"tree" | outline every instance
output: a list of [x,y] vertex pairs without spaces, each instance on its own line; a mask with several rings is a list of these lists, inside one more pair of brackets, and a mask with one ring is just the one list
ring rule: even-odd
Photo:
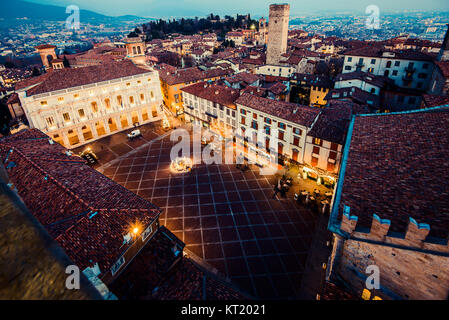
[[34,67],[33,68],[32,73],[32,77],[36,77],[40,75],[41,75],[41,74],[38,68],[36,66]]
[[64,54],[63,63],[64,67],[66,68],[70,68],[70,64],[66,56]]

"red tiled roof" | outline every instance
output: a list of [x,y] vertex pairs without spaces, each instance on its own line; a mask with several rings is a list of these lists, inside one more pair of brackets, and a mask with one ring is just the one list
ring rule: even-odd
[[414,218],[418,223],[426,223],[430,225],[430,236],[446,239],[449,233],[449,189],[447,183],[449,175],[449,106],[433,110],[423,110],[412,112],[355,117],[350,145],[339,205],[339,217],[345,205],[349,206],[351,215],[358,216],[357,226],[370,228],[374,213],[382,219],[387,219],[391,221],[390,231],[405,233],[410,217]]
[[[175,244],[181,252],[185,245],[162,225],[148,244],[144,247],[140,253],[110,286],[110,290],[121,299],[136,300],[216,300],[244,299],[245,297],[229,287],[212,278],[207,274],[199,269],[187,258],[182,256],[182,254],[175,256],[172,250]],[[204,296],[204,283],[206,286],[206,296]]]
[[231,83],[236,82],[243,82],[247,84],[251,84],[259,80],[259,76],[258,75],[246,72],[241,72],[234,75],[227,77],[226,80]]
[[44,45],[39,45],[35,47],[35,48],[39,50],[40,49],[49,49],[56,48],[56,46],[48,44],[42,44]]
[[446,61],[442,62],[438,61],[437,63],[436,61],[437,66],[438,66],[442,73],[445,78],[449,78],[449,61]]
[[430,55],[422,52],[411,50],[386,50],[381,47],[377,46],[369,46],[361,48],[347,51],[343,55],[352,56],[370,57],[374,57],[381,58],[384,52],[395,53],[394,57],[386,57],[386,58],[406,60],[429,61],[433,61],[433,57]]
[[423,96],[423,100],[425,107],[433,107],[445,105],[449,104],[449,96],[443,96],[426,94],[424,95]]
[[321,112],[317,120],[308,134],[310,136],[321,139],[327,141],[334,142],[343,145],[345,140],[348,127],[351,118],[352,112],[352,102],[347,102],[343,103],[325,107]]
[[282,93],[287,89],[286,85],[285,85],[281,82],[273,82],[275,83],[271,83],[265,86],[266,89],[276,95],[278,95]]
[[246,93],[247,93],[258,96],[263,97],[265,94],[267,89],[259,87],[251,86],[247,86],[247,87],[242,90],[241,89],[241,94]]
[[21,81],[15,84],[15,90],[19,90],[35,85],[44,81],[50,76],[52,72],[47,72],[49,73],[45,73],[36,77],[29,78]]
[[319,109],[286,102],[269,99],[256,96],[249,93],[244,93],[241,97],[236,100],[236,104],[240,104],[277,117],[283,119],[308,127],[310,127],[318,114],[319,114]]
[[128,246],[123,244],[123,236],[127,234],[131,228],[131,224],[138,222],[143,230],[159,216],[160,212],[159,208],[124,188],[85,164],[79,156],[67,156],[65,148],[55,142],[52,146],[48,141],[49,137],[37,129],[22,131],[14,135],[0,139],[0,156],[6,167],[10,166],[8,174],[16,189],[30,211],[65,250],[67,254],[81,269],[98,262],[102,272],[106,272]]
[[203,99],[224,105],[235,109],[235,101],[240,95],[239,90],[230,88],[226,86],[222,86],[214,84],[210,84],[206,82],[202,82],[187,86],[181,89],[182,91],[199,97]]
[[73,69],[68,68],[49,73],[49,75],[42,83],[37,86],[32,88],[27,91],[28,96],[65,89],[79,86],[89,84],[126,77],[149,72],[148,70],[137,67],[129,60],[125,60],[123,61]]
[[204,71],[196,67],[181,69],[177,69],[174,71],[170,68],[163,68],[159,71],[159,75],[160,79],[164,81],[170,85],[174,85],[182,83],[186,83],[195,81],[206,80],[214,78],[226,76],[232,74],[231,69],[224,69],[220,68],[210,69]]

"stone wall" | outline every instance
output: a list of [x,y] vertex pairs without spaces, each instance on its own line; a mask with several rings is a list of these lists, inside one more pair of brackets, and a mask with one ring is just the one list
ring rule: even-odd
[[419,223],[410,216],[406,234],[393,234],[389,232],[391,222],[374,214],[371,227],[368,232],[356,231],[358,217],[350,215],[350,208],[345,206],[339,232],[335,234],[333,251],[330,257],[328,274],[328,278],[342,280],[360,297],[365,286],[365,280],[372,272],[366,272],[367,267],[371,265],[378,266],[380,273],[380,289],[372,291],[372,296],[376,295],[384,299],[433,299],[444,300],[449,299],[449,245],[447,239],[427,239],[431,227],[427,224]]
[[360,296],[365,286],[365,280],[371,273],[366,274],[366,268],[370,265],[375,265],[379,268],[380,274],[380,290],[376,290],[372,291],[372,296],[377,295],[384,299],[431,299],[446,300],[449,296],[449,257],[416,251],[403,249],[382,245],[363,242],[355,240],[346,240],[344,243],[341,257],[338,265],[334,270],[335,273],[351,286],[356,293]]

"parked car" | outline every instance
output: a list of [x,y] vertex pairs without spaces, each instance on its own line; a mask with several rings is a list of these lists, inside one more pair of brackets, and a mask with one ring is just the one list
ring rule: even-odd
[[90,147],[89,147],[80,153],[80,157],[82,157],[85,161],[86,159],[87,164],[93,165],[97,163],[98,162],[98,158],[96,154],[92,151]]
[[127,134],[128,138],[132,140],[133,139],[141,136],[142,135],[139,129],[135,129],[137,130],[133,130],[131,133]]

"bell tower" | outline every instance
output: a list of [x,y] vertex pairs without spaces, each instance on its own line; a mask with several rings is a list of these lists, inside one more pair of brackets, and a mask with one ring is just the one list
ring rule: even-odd
[[128,36],[125,40],[125,44],[127,51],[127,58],[131,60],[136,64],[145,64],[145,44],[141,37],[137,36],[138,37],[134,37],[130,38]]

